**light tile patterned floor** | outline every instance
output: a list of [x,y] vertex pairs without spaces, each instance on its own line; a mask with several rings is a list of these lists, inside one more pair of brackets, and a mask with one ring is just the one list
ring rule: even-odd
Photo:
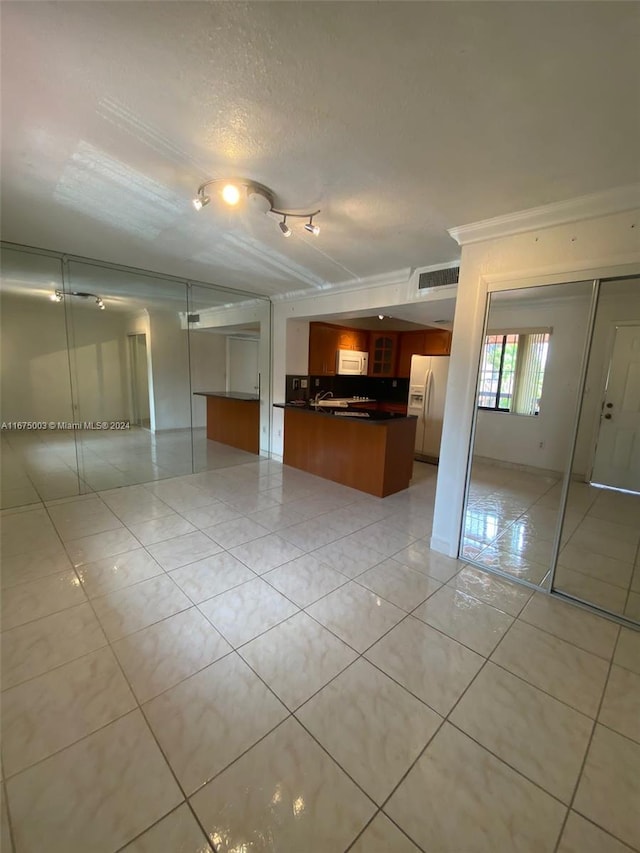
[[[261,853],[622,853],[640,849],[640,634],[428,549],[436,469],[418,463],[410,490],[381,501],[265,460],[3,512],[2,851],[62,853]],[[600,506],[602,525],[621,522],[617,506]],[[610,554],[611,562],[629,553],[628,536]],[[544,511],[532,523],[547,524]]]

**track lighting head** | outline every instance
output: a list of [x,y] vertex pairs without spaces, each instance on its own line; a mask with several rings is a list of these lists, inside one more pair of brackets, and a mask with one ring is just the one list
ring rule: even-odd
[[50,300],[58,303],[62,301],[63,297],[63,295],[61,291],[57,290],[52,294],[50,296]]
[[235,184],[230,183],[225,185],[223,189],[221,194],[224,201],[231,206],[235,206],[239,202],[240,198],[240,191]]
[[320,232],[320,227],[313,224],[313,216],[311,216],[309,222],[304,225],[305,230],[312,234],[316,237]]
[[103,301],[101,297],[97,297],[96,300],[96,305],[97,303],[99,309],[101,310],[105,310],[105,306]]
[[192,204],[196,211],[199,211],[211,201],[209,197],[199,193],[197,197],[192,200]]
[[292,232],[286,223],[286,214],[283,219],[279,224],[279,227],[285,237],[290,237]]

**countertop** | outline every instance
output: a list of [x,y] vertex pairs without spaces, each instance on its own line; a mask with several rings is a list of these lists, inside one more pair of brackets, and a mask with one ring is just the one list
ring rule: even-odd
[[360,407],[352,409],[346,408],[334,409],[328,409],[324,407],[317,408],[307,405],[302,406],[289,403],[277,403],[273,406],[279,408],[297,410],[310,415],[315,416],[328,417],[334,419],[338,419],[343,418],[351,422],[356,420],[366,424],[378,424],[394,420],[404,420],[415,419],[415,415],[404,415],[397,413],[372,410],[367,410]]
[[196,395],[208,397],[213,397],[245,401],[252,401],[259,402],[259,397],[258,395],[239,392],[213,391],[198,391],[192,393]]

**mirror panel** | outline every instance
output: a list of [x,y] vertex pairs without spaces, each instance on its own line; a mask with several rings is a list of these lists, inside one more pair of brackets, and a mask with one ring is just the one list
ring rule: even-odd
[[[194,471],[208,471],[256,461],[261,453],[269,453],[269,429],[261,422],[262,412],[268,412],[270,363],[269,354],[270,317],[268,300],[236,293],[235,294],[192,283],[189,288],[189,313],[188,317],[191,371]],[[210,399],[202,394],[222,395]],[[234,397],[250,397],[255,399],[239,399],[234,401]],[[231,395],[226,402],[223,395]]]
[[[187,309],[187,284],[83,262],[69,261],[68,266],[69,297],[65,299],[69,320],[75,420],[86,426],[77,431],[78,453],[81,477],[91,490],[99,491],[192,473],[192,463],[188,334],[181,324],[181,317]],[[108,425],[105,429],[90,429],[90,425]]]
[[559,516],[562,481],[570,451],[584,349],[589,323],[592,282],[566,284],[494,292],[490,296],[480,364],[473,446],[460,553],[461,558],[536,586],[548,585]]
[[[5,509],[78,495],[84,487],[79,479],[74,429],[64,427],[73,421],[73,413],[65,315],[62,295],[64,291],[61,258],[2,247],[0,288],[1,352],[1,400],[2,422],[1,508]],[[28,429],[14,429],[14,424],[30,425]]]
[[638,553],[640,542],[640,279],[601,281],[589,358],[563,529],[562,544],[554,577],[555,590],[636,622],[640,621],[640,559]]

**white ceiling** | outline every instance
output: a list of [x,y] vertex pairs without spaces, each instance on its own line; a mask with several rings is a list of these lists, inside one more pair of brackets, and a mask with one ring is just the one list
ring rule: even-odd
[[[638,43],[639,3],[331,2],[125,2],[2,2],[2,186],[3,239],[270,294],[320,288],[327,284],[456,259],[458,251],[446,228],[633,182],[640,178]],[[200,181],[238,174],[269,185],[284,208],[322,208],[319,238],[299,230],[284,240],[274,221],[258,213],[223,210],[214,202],[197,214],[189,203]]]

